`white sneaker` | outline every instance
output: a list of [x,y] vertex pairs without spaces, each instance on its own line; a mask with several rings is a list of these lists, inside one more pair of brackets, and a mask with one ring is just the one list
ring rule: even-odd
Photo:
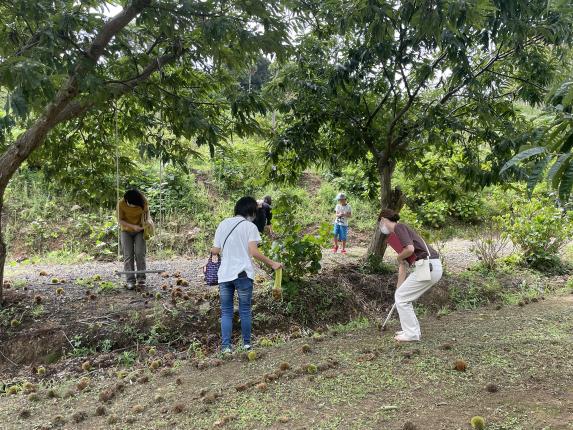
[[399,342],[417,342],[421,339],[418,337],[411,337],[405,335],[405,334],[396,335],[394,339]]

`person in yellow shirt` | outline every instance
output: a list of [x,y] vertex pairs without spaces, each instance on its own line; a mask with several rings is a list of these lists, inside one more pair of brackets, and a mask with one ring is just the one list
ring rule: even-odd
[[[150,223],[149,208],[147,200],[143,194],[137,189],[133,189],[126,191],[123,198],[118,202],[117,209],[118,222],[121,228],[121,242],[124,260],[124,272],[135,271],[135,263],[137,266],[137,271],[142,271],[146,270],[146,244],[144,236],[143,218],[145,213]],[[137,276],[134,274],[127,274],[127,289],[135,289],[136,280],[139,287],[145,287],[145,273],[138,273]]]

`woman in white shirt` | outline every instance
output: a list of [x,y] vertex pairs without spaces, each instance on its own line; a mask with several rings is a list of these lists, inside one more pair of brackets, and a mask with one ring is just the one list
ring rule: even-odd
[[253,221],[256,215],[257,203],[253,197],[243,197],[237,201],[234,211],[235,216],[224,220],[220,223],[215,233],[214,246],[211,251],[213,255],[220,255],[221,263],[218,274],[221,308],[221,323],[222,353],[231,353],[231,341],[234,306],[233,305],[235,291],[237,291],[239,302],[239,312],[243,342],[243,346],[247,350],[251,348],[252,313],[252,297],[253,291],[254,269],[251,256],[277,270],[282,267],[281,263],[275,262],[263,255],[257,247],[261,239],[259,232]]

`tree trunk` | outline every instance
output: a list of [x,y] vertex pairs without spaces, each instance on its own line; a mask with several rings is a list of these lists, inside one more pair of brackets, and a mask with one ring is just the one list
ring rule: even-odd
[[[378,169],[381,186],[381,194],[380,201],[382,209],[388,208],[398,212],[403,207],[404,201],[402,192],[399,187],[392,189],[392,177],[395,167],[395,161],[388,161],[387,163],[378,163]],[[381,232],[377,222],[374,229],[374,230],[372,239],[368,249],[368,255],[373,255],[379,257],[383,257],[386,249],[386,236]]]
[[0,309],[3,305],[3,281],[4,267],[6,256],[7,250],[6,245],[4,241],[4,238],[2,226],[2,221],[3,199],[3,192],[0,196]]

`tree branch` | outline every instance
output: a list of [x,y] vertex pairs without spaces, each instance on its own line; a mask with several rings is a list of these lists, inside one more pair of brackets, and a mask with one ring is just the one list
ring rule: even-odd
[[151,0],[134,0],[132,3],[111,19],[105,23],[101,30],[94,39],[87,53],[88,57],[95,63],[96,63],[113,37],[126,26],[147,7],[151,5]]
[[[123,81],[110,81],[106,82],[106,90],[110,95],[109,99],[117,98],[135,89],[140,84],[151,76],[155,72],[165,65],[173,62],[179,58],[185,51],[181,47],[173,53],[165,55],[156,59],[149,63],[139,75]],[[57,123],[64,122],[75,117],[80,116],[90,109],[95,106],[95,102],[84,100],[73,100],[56,118]]]
[[495,71],[491,70],[487,70],[487,72],[496,75],[506,78],[516,80],[526,84],[529,85],[536,87],[537,89],[544,90],[544,89],[545,88],[540,85],[523,78],[517,76],[509,75]]
[[394,129],[399,121],[402,117],[409,110],[413,103],[417,95],[426,82],[429,77],[442,60],[446,57],[446,53],[444,53],[436,59],[432,64],[430,68],[424,77],[413,92],[404,106],[394,117],[390,124],[387,134],[387,143],[388,149],[386,152],[388,158],[391,151],[389,150],[393,140],[392,138]]
[[[467,85],[471,80],[475,79],[485,72],[490,71],[490,69],[497,61],[502,60],[516,52],[515,51],[515,48],[510,49],[502,53],[501,52],[502,46],[500,46],[496,53],[487,63],[481,70],[468,76],[462,83],[446,93],[438,103],[443,104],[445,103],[454,95],[461,89]],[[543,36],[536,36],[524,43],[523,48],[527,47],[543,39]]]
[[394,88],[393,84],[392,84],[381,101],[369,117],[364,127],[366,129],[368,128],[379,112],[385,103],[386,103]]

